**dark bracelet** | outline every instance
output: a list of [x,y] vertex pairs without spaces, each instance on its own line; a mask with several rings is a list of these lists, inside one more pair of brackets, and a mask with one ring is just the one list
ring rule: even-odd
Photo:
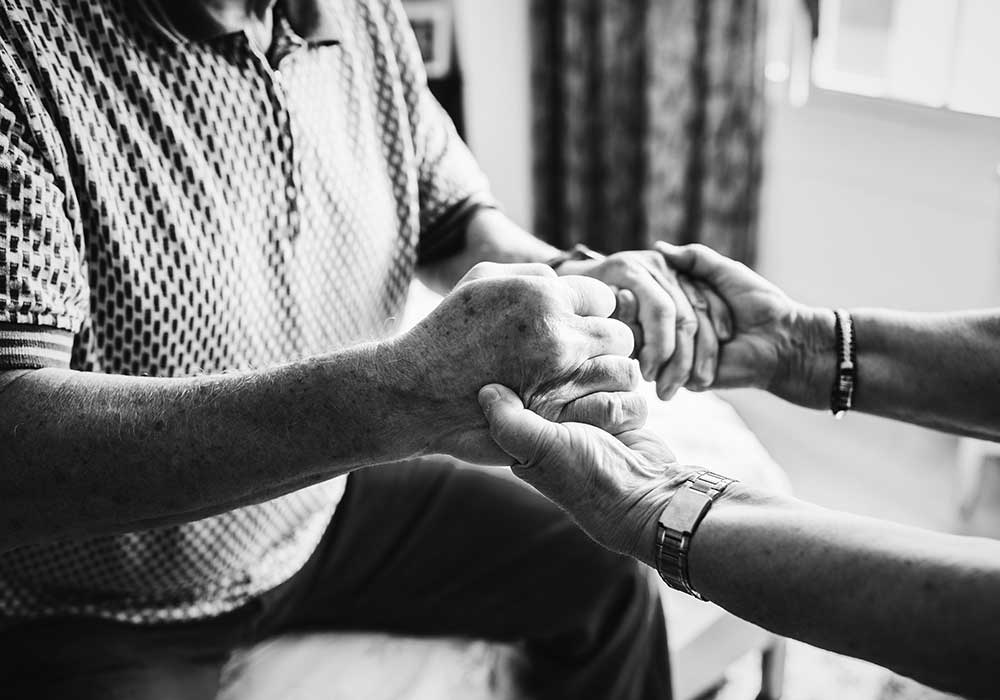
[[853,407],[857,381],[856,339],[853,320],[849,312],[841,309],[834,310],[835,318],[835,342],[837,367],[831,397],[831,410],[837,420],[842,418],[845,413]]

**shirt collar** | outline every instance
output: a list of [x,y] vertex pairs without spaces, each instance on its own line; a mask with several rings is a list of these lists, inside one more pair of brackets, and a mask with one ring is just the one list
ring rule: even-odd
[[[135,4],[141,19],[154,28],[157,32],[178,43],[208,41],[227,35],[241,32],[246,28],[240,23],[223,23],[206,10],[204,0],[139,0]],[[311,45],[340,44],[342,37],[332,0],[252,0],[264,7],[274,5],[297,35]]]

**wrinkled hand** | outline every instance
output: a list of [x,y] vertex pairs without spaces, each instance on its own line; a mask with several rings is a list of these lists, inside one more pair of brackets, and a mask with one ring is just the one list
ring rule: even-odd
[[559,271],[592,276],[618,289],[618,308],[614,315],[632,328],[636,341],[636,351],[645,380],[656,382],[657,394],[662,399],[667,400],[682,386],[697,389],[708,388],[715,375],[719,343],[728,340],[728,309],[711,290],[678,276],[666,263],[661,253],[652,250],[615,253],[600,261],[572,261],[564,263]]
[[576,423],[560,424],[549,421],[525,408],[519,397],[506,386],[489,385],[480,390],[479,399],[493,438],[517,463],[512,468],[514,473],[564,509],[594,539],[606,547],[653,565],[657,520],[678,486],[698,470],[680,465],[664,442],[648,431],[632,430],[613,436],[594,427]]
[[475,399],[481,386],[495,381],[515,388],[532,410],[551,420],[589,423],[615,433],[643,425],[646,415],[645,401],[635,392],[641,379],[635,362],[628,357],[632,349],[632,335],[627,326],[609,317],[615,307],[614,293],[604,284],[585,277],[558,277],[546,265],[477,265],[425,320],[397,340],[395,356],[408,378],[406,391],[415,397],[414,406],[421,414],[418,423],[427,427],[427,450],[483,464],[509,464],[509,457],[494,444]]
[[[702,245],[675,246],[659,241],[655,246],[671,267],[713,290],[725,301],[732,314],[732,339],[720,348],[715,384],[719,387],[755,387],[768,390],[784,398],[807,406],[822,407],[829,404],[828,383],[814,381],[811,356],[828,355],[832,364],[832,313],[807,307],[792,300],[781,290],[746,266]],[[815,387],[822,387],[819,396]]]

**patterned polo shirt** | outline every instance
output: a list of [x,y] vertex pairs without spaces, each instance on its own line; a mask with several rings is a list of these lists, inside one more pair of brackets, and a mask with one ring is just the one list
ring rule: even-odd
[[[0,0],[0,369],[63,367],[86,372],[175,377],[263,367],[329,351],[391,333],[417,262],[448,254],[460,245],[464,217],[489,199],[486,181],[447,118],[429,93],[416,43],[397,0],[314,0],[304,13],[300,2],[277,0],[271,49],[261,53],[244,33],[212,28],[202,36],[183,31],[151,0]],[[198,618],[228,611],[291,577],[314,551],[343,493],[344,479],[336,479],[269,501],[187,524],[112,536],[25,546],[0,555],[0,616],[89,615],[140,623]]]

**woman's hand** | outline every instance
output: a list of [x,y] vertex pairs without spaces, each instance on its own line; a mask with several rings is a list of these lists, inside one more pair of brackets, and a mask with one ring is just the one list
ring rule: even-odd
[[649,250],[616,253],[600,261],[569,261],[559,266],[559,273],[594,277],[619,290],[618,307],[613,317],[630,325],[636,338],[635,351],[645,380],[656,382],[658,396],[666,401],[682,386],[694,389],[705,389],[711,385],[715,375],[719,344],[728,340],[729,327],[728,308],[709,288],[679,277],[666,263],[661,252]]
[[719,351],[715,385],[721,387],[754,387],[767,390],[787,400],[809,407],[820,408],[828,406],[834,371],[834,321],[832,312],[808,307],[792,300],[781,290],[746,266],[702,245],[675,246],[658,241],[656,249],[674,270],[716,293],[730,309],[732,317],[732,338]]
[[478,396],[493,439],[516,463],[511,467],[514,473],[564,509],[594,539],[606,547],[654,566],[657,520],[676,488],[698,470],[679,465],[667,444],[646,430],[630,430],[615,436],[593,426],[577,423],[557,423],[549,421],[526,408],[519,397],[504,385],[491,384],[482,388]]

